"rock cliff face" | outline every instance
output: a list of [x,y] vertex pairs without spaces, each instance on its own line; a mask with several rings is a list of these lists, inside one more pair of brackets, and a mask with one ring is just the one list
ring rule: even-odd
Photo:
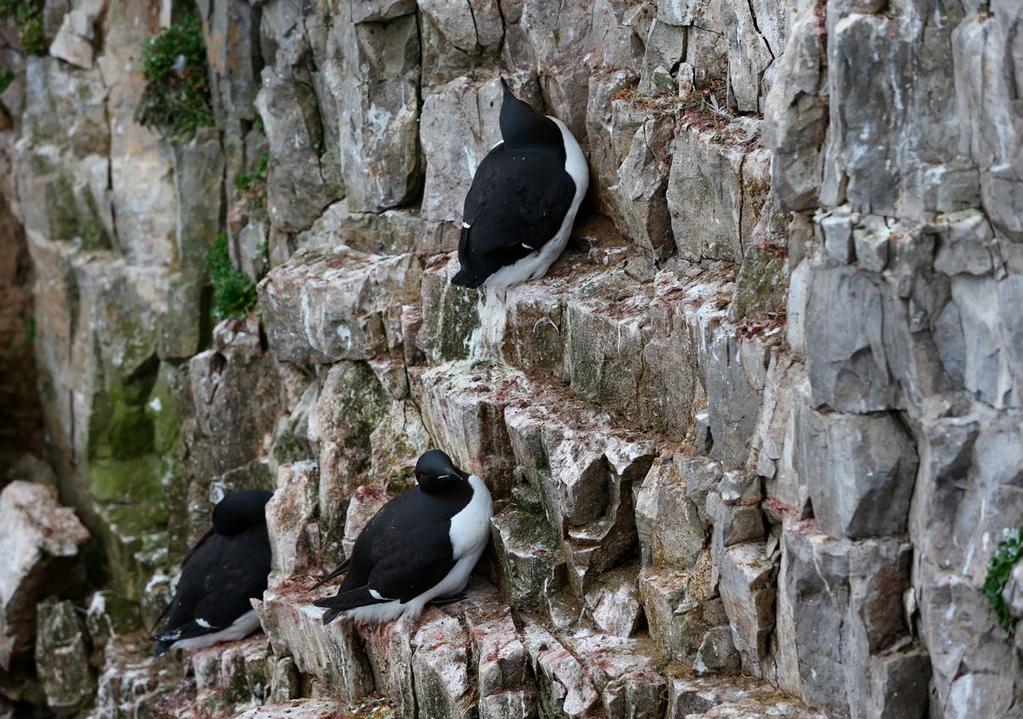
[[[485,719],[751,717],[886,719],[1023,718],[1023,646],[983,593],[989,561],[1005,532],[1023,525],[1023,44],[1023,6],[1013,0],[246,0],[22,0],[2,6],[3,95],[0,249],[13,258],[23,230],[34,276],[33,338],[48,449],[63,502],[76,510],[88,532],[45,496],[49,511],[17,500],[34,486],[16,481],[0,497],[0,526],[33,550],[0,571],[0,616],[13,669],[0,687],[19,712],[43,704],[66,716],[334,716],[340,703],[361,704],[360,715],[405,717]],[[467,600],[381,630],[321,625],[310,588],[318,573],[339,563],[372,513],[409,483],[417,453],[436,445],[485,479],[496,499],[492,541]],[[502,303],[450,285],[462,202],[476,165],[498,138],[499,74],[525,98],[570,126],[590,159],[591,189],[568,249],[546,278],[512,290]],[[268,511],[274,555],[270,588],[256,606],[267,635],[201,652],[186,662],[150,658],[137,630],[155,620],[187,548],[203,533],[219,491],[245,487],[277,489]],[[139,124],[145,40],[195,12],[202,24],[211,126],[173,135]],[[257,304],[244,316],[218,321],[225,287],[207,249],[224,232],[233,265],[258,284]],[[1023,569],[1005,588],[1009,613],[1023,614]],[[32,511],[60,519],[67,537],[42,533]],[[54,582],[61,562],[92,586]]]

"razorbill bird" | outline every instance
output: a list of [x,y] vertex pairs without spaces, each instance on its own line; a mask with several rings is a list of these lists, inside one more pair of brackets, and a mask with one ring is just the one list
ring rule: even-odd
[[472,288],[483,286],[500,289],[543,276],[565,247],[577,212],[588,187],[588,166],[578,143],[563,122],[551,116],[543,116],[513,94],[506,81],[502,77],[503,99],[500,114],[500,127],[503,140],[493,147],[478,167],[465,200],[458,254],[461,269],[451,280],[452,284]]
[[448,455],[439,450],[429,450],[418,459],[415,471],[418,486],[404,492],[384,505],[359,534],[349,560],[316,586],[347,571],[336,595],[313,603],[325,609],[323,620],[325,625],[341,614],[358,623],[385,623],[404,615],[417,619],[427,603],[455,596],[462,592],[489,539],[492,504],[490,493],[482,480],[455,467]]
[[223,641],[232,641],[246,637],[260,626],[249,598],[260,598],[266,587],[272,559],[265,517],[265,506],[273,493],[256,490],[244,490],[227,494],[214,508],[211,528],[184,560],[173,598],[155,624],[165,620],[162,630],[151,637],[156,641],[155,655],[160,655],[171,649],[198,649]]

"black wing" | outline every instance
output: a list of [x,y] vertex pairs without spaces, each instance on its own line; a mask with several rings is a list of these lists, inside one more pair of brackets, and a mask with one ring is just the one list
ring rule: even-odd
[[559,153],[545,148],[509,150],[502,143],[490,151],[478,168],[464,204],[462,233],[459,245],[459,259],[466,285],[476,287],[498,269],[516,262],[541,248],[555,236],[572,204],[576,190],[575,182],[565,170],[564,150]]
[[266,526],[262,525],[228,537],[216,534],[209,534],[185,561],[175,595],[166,612],[167,620],[163,629],[155,638],[163,642],[173,642],[226,628],[251,609],[250,598],[258,598],[266,588],[270,565],[270,549]]

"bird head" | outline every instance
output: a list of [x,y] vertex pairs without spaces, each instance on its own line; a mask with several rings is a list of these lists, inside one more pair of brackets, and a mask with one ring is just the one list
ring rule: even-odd
[[560,146],[563,140],[560,131],[552,121],[515,96],[505,78],[501,76],[500,80],[503,90],[503,97],[499,121],[502,137],[506,147],[513,149],[542,146]]
[[214,507],[212,520],[214,531],[222,535],[233,535],[260,524],[265,523],[265,506],[272,496],[271,492],[259,490],[242,490],[229,493]]
[[426,452],[419,457],[415,469],[415,476],[420,487],[427,492],[437,491],[451,485],[468,481],[469,475],[455,466],[449,456],[441,450],[434,449]]

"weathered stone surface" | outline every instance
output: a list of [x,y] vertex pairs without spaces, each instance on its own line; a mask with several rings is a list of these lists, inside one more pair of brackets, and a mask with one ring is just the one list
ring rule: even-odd
[[527,619],[522,630],[522,640],[530,659],[530,665],[540,687],[539,704],[541,712],[549,716],[584,717],[592,714],[601,699],[586,672],[574,655],[543,627]]
[[[895,706],[905,707],[913,718],[926,716],[926,703],[920,693],[926,674],[926,664],[913,663],[914,671],[887,673],[882,669],[901,657],[914,654],[901,599],[909,584],[910,545],[894,539],[853,541],[832,540],[814,529],[812,522],[805,522],[784,531],[781,544],[787,561],[783,591],[786,595],[785,612],[790,612],[794,633],[792,639],[798,663],[800,691],[805,701],[845,716],[891,716]],[[903,703],[906,696],[920,697],[921,701]]]
[[809,408],[801,408],[798,415],[797,442],[801,470],[813,504],[817,521],[822,530],[834,537],[854,539],[904,533],[916,476],[917,460],[914,445],[903,426],[894,415],[886,413],[863,415],[821,413]]
[[86,704],[95,690],[96,685],[88,661],[88,650],[84,628],[77,617],[74,605],[69,601],[59,601],[48,599],[36,605],[36,624],[35,657],[37,670],[42,681],[47,704],[55,712],[72,712]]
[[95,648],[103,648],[112,638],[126,634],[138,628],[140,621],[138,605],[108,590],[100,590],[93,595],[87,606],[85,621],[89,636]]
[[759,122],[737,120],[725,125],[719,117],[697,115],[687,122],[688,115],[683,118],[672,147],[672,162],[666,195],[676,244],[680,256],[688,260],[713,259],[739,261],[750,244],[750,237],[761,207],[766,199],[769,182],[770,153],[759,148]]
[[825,719],[826,714],[809,709],[796,699],[779,699],[774,689],[764,685],[759,685],[744,679],[730,678],[693,677],[672,679],[668,687],[669,708],[666,715],[667,719],[761,719]]
[[16,481],[7,485],[0,494],[0,534],[7,539],[3,562],[0,566],[0,666],[7,670],[31,652],[34,645],[36,629],[36,603],[49,594],[67,595],[76,592],[84,582],[84,572],[77,560],[79,547],[89,539],[89,535],[72,510],[58,506],[56,491],[48,486]]
[[199,719],[203,716],[195,702],[196,694],[195,686],[184,674],[180,665],[168,657],[158,658],[152,656],[152,644],[148,637],[132,637],[123,642],[109,642],[103,655],[104,669],[99,676],[95,707],[90,715],[95,719],[118,719],[129,716],[147,715],[157,719]]
[[94,45],[96,38],[95,23],[106,7],[106,0],[90,0],[81,3],[65,15],[56,36],[50,46],[50,55],[82,68],[89,69],[93,67]]
[[636,522],[645,564],[666,564],[685,569],[692,567],[706,544],[706,533],[696,505],[686,496],[686,483],[676,462],[670,458],[658,458],[652,465],[643,482],[636,490]]
[[266,508],[267,527],[271,542],[271,571],[269,582],[271,587],[277,586],[299,573],[310,568],[319,557],[320,549],[319,529],[314,520],[317,514],[318,471],[314,462],[306,461],[282,466],[278,471],[277,484],[274,494]]
[[[299,585],[286,584],[267,591],[257,608],[261,623],[270,639],[275,654],[292,656],[299,671],[313,676],[330,687],[330,692],[351,701],[367,696],[372,693],[374,685],[371,667],[351,622],[337,621],[325,626],[321,622],[322,610],[311,605],[316,597]],[[328,591],[317,590],[325,595]]]
[[812,208],[816,203],[818,192],[818,167],[827,124],[827,106],[823,91],[827,79],[824,72],[825,48],[822,38],[824,32],[822,16],[812,4],[792,19],[784,50],[775,63],[777,70],[774,81],[764,103],[764,143],[772,150],[771,167],[772,186],[781,210],[800,210]]
[[721,599],[730,622],[733,642],[742,660],[743,668],[755,675],[762,675],[761,662],[766,658],[768,650],[768,638],[774,629],[775,607],[775,563],[765,553],[763,545],[756,543],[744,543],[727,548],[722,555],[719,585]]
[[896,401],[896,386],[889,371],[887,353],[882,334],[882,292],[871,278],[853,269],[842,267],[812,269],[810,281],[805,324],[805,342],[815,350],[807,355],[807,370],[815,407],[827,407],[835,411],[868,412],[894,408]]
[[384,256],[359,253],[342,246],[331,248],[311,248],[296,253],[285,265],[275,268],[259,285],[260,305],[270,342],[278,358],[284,361],[316,363],[367,359],[386,350],[390,344],[386,327],[388,311],[414,299],[422,272],[418,260],[412,255]]
[[705,675],[723,673],[736,673],[741,667],[740,657],[733,642],[731,628],[726,626],[711,628],[706,634],[698,650],[693,669],[697,675]]

